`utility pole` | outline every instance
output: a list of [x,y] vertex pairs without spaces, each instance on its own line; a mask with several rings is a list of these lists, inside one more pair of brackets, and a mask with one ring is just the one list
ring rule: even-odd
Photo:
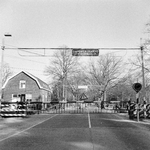
[[3,78],[3,65],[4,55],[4,51],[5,47],[4,44],[4,37],[2,40],[1,54],[1,60],[0,73],[0,110],[1,108],[2,94]]
[[63,82],[62,80],[63,84],[63,99],[62,99],[64,102],[65,98],[65,60],[64,56],[65,58],[64,54],[65,55],[63,50],[63,59],[62,66],[63,64],[62,68],[63,76]]
[[140,47],[141,51],[141,55],[142,67],[142,82],[143,86],[142,87],[143,97],[143,101],[145,101],[146,92],[145,89],[145,77],[144,64],[144,54],[143,56],[144,47],[142,46]]
[[1,54],[1,58],[0,71],[0,109],[1,107],[1,103],[3,96],[2,98],[2,93],[3,79],[3,70],[4,56],[5,45],[4,42],[4,37],[10,37],[13,35],[9,34],[5,34],[2,40]]

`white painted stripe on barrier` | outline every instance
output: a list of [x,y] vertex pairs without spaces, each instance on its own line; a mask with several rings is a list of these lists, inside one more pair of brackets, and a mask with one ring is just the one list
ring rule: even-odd
[[1,109],[1,111],[26,111],[26,109]]
[[1,111],[0,116],[5,117],[23,117],[27,115],[26,110],[24,109],[16,109],[18,110],[14,109],[4,109],[2,110]]
[[27,116],[24,114],[1,114],[2,117],[7,117],[5,116],[10,117],[14,117],[12,116],[17,117]]

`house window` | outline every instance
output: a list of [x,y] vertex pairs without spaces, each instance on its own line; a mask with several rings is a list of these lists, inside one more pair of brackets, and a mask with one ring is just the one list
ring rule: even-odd
[[20,100],[20,99],[19,95],[15,94],[12,94],[12,102],[19,102]]
[[17,98],[19,96],[16,94],[12,94],[12,98]]
[[19,88],[21,89],[25,89],[26,87],[26,81],[25,80],[21,80],[19,84]]

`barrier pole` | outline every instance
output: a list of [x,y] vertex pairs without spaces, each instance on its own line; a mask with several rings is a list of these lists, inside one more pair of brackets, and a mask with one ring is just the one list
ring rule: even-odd
[[136,93],[137,105],[137,122],[139,122],[139,93],[140,92]]

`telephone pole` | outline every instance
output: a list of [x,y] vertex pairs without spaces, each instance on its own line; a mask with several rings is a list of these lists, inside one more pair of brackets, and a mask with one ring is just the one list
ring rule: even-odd
[[142,84],[143,84],[142,88],[143,96],[143,101],[145,101],[146,94],[145,87],[145,77],[144,64],[144,54],[143,56],[144,47],[142,46],[140,47],[141,51],[141,55],[142,67]]
[[1,58],[0,71],[0,109],[1,107],[1,103],[3,96],[2,98],[2,93],[3,79],[3,70],[4,56],[5,45],[4,42],[4,37],[10,37],[13,35],[9,34],[4,34],[4,36],[2,40],[1,53]]

